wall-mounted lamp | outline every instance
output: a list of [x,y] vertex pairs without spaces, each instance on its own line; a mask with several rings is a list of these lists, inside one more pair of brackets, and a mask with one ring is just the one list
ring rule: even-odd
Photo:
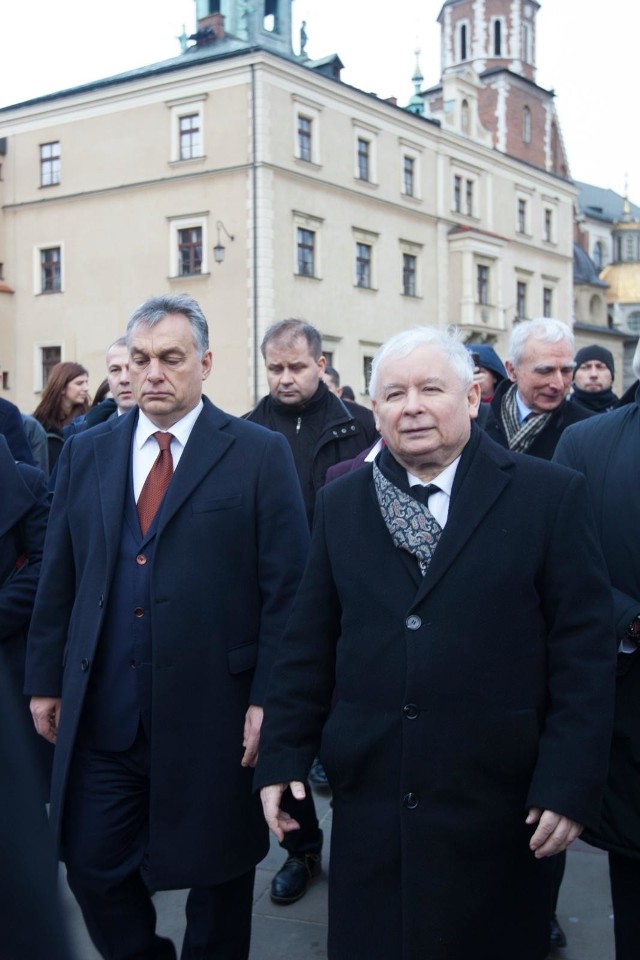
[[217,237],[217,242],[213,249],[215,263],[221,264],[224,260],[226,247],[221,243],[221,229],[229,240],[233,242],[235,237],[228,232],[221,220],[216,221]]

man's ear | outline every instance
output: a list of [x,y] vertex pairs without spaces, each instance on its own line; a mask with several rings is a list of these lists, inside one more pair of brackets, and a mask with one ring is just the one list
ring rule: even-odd
[[509,377],[512,382],[517,383],[517,370],[513,364],[510,360],[505,360],[505,368]]

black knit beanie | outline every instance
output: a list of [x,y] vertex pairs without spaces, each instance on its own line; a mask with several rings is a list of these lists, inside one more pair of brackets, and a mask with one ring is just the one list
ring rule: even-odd
[[614,363],[614,359],[612,353],[605,348],[597,344],[593,344],[580,349],[575,356],[574,376],[577,369],[583,364],[590,361],[599,361],[606,365],[610,372],[613,380],[615,376]]

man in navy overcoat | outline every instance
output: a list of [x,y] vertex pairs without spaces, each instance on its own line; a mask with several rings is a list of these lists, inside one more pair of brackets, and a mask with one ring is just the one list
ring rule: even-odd
[[[190,888],[182,960],[243,960],[248,956],[254,867],[267,851],[268,838],[251,785],[251,765],[255,762],[266,682],[306,554],[308,530],[291,453],[281,436],[222,412],[200,394],[212,362],[205,317],[191,296],[149,299],[132,316],[127,329],[131,378],[139,408],[68,440],[61,455],[41,582],[30,633],[26,684],[37,729],[56,744],[50,816],[61,843],[69,880],[97,949],[109,960],[176,957],[173,944],[155,934],[155,912],[139,869],[146,856],[152,888]],[[174,473],[153,521],[144,534],[136,506],[167,432]]]

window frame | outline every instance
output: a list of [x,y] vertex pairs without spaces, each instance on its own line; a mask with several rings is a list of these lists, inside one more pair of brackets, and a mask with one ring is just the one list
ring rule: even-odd
[[[178,118],[178,161],[187,161],[200,158],[203,152],[202,147],[202,126],[201,122],[202,116],[200,112],[191,112],[180,114]],[[183,121],[196,119],[196,124],[187,130],[183,130]],[[185,136],[188,136],[189,144],[188,150],[184,150],[185,144]],[[198,137],[193,137],[194,131]],[[194,139],[198,140],[194,146]]]
[[[313,118],[301,111],[298,111],[296,117],[296,125],[297,147],[296,158],[302,161],[309,163],[313,161],[313,129],[314,123]],[[302,123],[309,125],[303,129]]]
[[[308,226],[303,226],[298,224],[296,227],[296,276],[314,278],[317,276],[316,271],[316,231]],[[312,238],[310,244],[303,244],[301,234],[305,234]],[[310,271],[301,268],[302,263],[308,261],[310,264]],[[310,258],[301,258],[301,253],[310,250]]]
[[[61,184],[61,147],[59,139],[39,144],[40,166],[40,187],[45,188]],[[45,156],[45,152],[46,148],[54,148],[57,147],[57,153],[51,152],[49,156]]]
[[[169,163],[174,164],[185,164],[201,162],[206,159],[204,150],[205,142],[205,104],[208,94],[205,93],[195,97],[184,98],[167,103],[170,113],[170,154]],[[182,155],[181,121],[190,117],[197,117],[197,121],[200,138],[200,152],[188,157]]]
[[[168,217],[169,233],[169,279],[174,280],[196,279],[209,276],[210,263],[208,213],[198,213],[190,216]],[[180,256],[180,232],[197,228],[201,228],[201,258],[200,271],[196,273],[184,273],[180,272],[181,261]]]
[[490,292],[491,270],[489,265],[482,263],[476,263],[476,303],[480,306],[490,306]]
[[[177,231],[178,255],[178,276],[183,278],[201,275],[203,262],[203,229],[201,224],[179,227]],[[185,252],[188,257],[190,269],[184,271],[185,259]],[[195,238],[186,237],[188,233],[198,234]]]
[[[65,289],[65,272],[64,243],[61,241],[53,241],[48,243],[43,243],[37,244],[34,248],[33,267],[34,265],[34,294],[37,296],[49,296],[53,294],[63,293]],[[45,286],[43,269],[45,269],[45,265],[43,261],[43,253],[58,250],[57,271],[58,285],[50,287]]]

